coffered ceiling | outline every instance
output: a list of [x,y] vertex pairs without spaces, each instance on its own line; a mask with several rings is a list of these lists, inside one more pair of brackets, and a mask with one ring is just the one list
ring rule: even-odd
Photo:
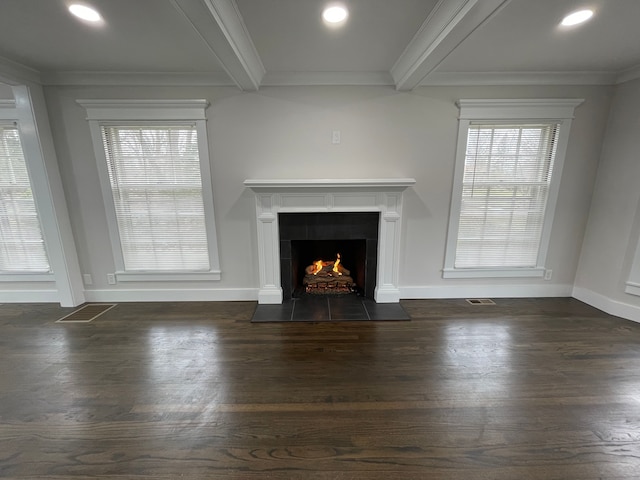
[[[96,26],[84,23],[69,14],[67,7],[71,0],[0,0],[0,80],[10,84],[26,80],[48,85],[88,85],[234,85],[243,90],[255,90],[268,85],[391,85],[400,90],[409,90],[421,85],[482,84],[610,84],[640,77],[640,0],[341,0],[349,10],[349,18],[341,28],[328,28],[321,19],[321,11],[331,0],[81,0],[99,11],[105,21]],[[595,16],[583,25],[569,28],[558,25],[564,15],[580,8],[593,8]]]

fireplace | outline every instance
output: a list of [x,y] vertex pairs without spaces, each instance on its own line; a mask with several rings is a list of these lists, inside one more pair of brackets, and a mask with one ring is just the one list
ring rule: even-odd
[[280,261],[281,284],[284,299],[306,294],[347,294],[352,293],[373,299],[376,283],[378,248],[379,212],[315,212],[311,213],[279,213]]
[[[394,179],[265,179],[248,179],[243,183],[255,193],[259,280],[258,303],[263,304],[279,304],[294,295],[303,271],[315,260],[317,255],[332,257],[339,252],[346,268],[352,271],[356,290],[380,303],[398,303],[401,297],[398,284],[400,255],[400,239],[402,216],[402,192],[416,181],[410,178]],[[299,232],[314,230],[315,223],[343,224],[344,231],[328,235],[326,225],[316,232],[321,238],[300,238]],[[368,224],[366,233],[353,234],[351,228],[360,221]],[[298,245],[302,241],[319,242],[314,245]],[[348,239],[349,245],[330,243]],[[311,253],[301,253],[297,248],[310,249]],[[335,258],[322,258],[326,261],[335,261]],[[288,231],[299,233],[289,236]]]
[[[366,241],[360,240],[337,240],[333,241],[311,240],[303,240],[301,241],[292,241],[292,258],[297,260],[293,263],[307,267],[292,270],[293,296],[298,296],[295,292],[313,295],[342,295],[355,293],[361,296],[365,293],[366,279]],[[349,269],[345,267],[344,258],[350,262]],[[283,278],[283,291],[285,295],[287,291],[284,287],[284,276]],[[329,258],[333,260],[324,260]]]

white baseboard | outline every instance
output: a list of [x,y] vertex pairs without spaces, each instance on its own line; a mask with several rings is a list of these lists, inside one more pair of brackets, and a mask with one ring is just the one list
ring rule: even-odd
[[401,299],[428,299],[461,298],[521,298],[544,297],[572,297],[573,285],[557,284],[549,285],[457,285],[435,286],[400,286]]
[[281,304],[283,301],[283,289],[280,287],[267,287],[259,289],[257,298],[259,304]]
[[60,303],[60,297],[57,290],[5,290],[0,292],[0,303]]
[[177,289],[124,289],[102,290],[85,290],[85,297],[87,302],[109,302],[113,303],[126,302],[163,302],[167,301],[171,302],[188,301],[254,301],[258,299],[258,288],[236,289],[188,289],[183,290]]
[[574,286],[572,296],[577,299],[609,314],[636,322],[640,322],[640,307],[612,299],[603,295],[594,292],[590,290]]
[[[640,306],[624,303],[586,289],[569,285],[556,284],[556,285],[480,285],[432,286],[408,286],[400,287],[400,299],[487,298],[573,297],[609,314],[640,323]],[[85,290],[86,302],[152,302],[175,301],[257,301],[259,288],[238,288],[236,289],[192,289],[188,290],[166,289],[137,289]],[[9,291],[0,291],[0,303],[59,303],[59,296],[57,290],[13,290]]]
[[400,299],[400,290],[395,287],[376,287],[374,293],[374,297],[377,303],[398,303]]

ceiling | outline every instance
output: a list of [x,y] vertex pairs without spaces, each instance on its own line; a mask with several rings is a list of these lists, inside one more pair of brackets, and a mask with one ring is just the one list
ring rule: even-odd
[[[11,84],[26,80],[49,85],[233,85],[248,91],[271,85],[391,85],[400,90],[410,90],[420,85],[593,84],[613,84],[640,77],[640,0],[341,0],[351,14],[342,28],[326,28],[321,19],[321,11],[331,0],[81,0],[99,10],[105,22],[95,27],[77,20],[66,11],[69,0],[0,0],[0,81]],[[586,6],[596,11],[593,19],[579,27],[559,27],[559,22],[565,14]]]

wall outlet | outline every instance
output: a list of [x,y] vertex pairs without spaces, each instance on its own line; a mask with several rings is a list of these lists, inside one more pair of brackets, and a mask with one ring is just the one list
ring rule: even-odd
[[551,280],[552,278],[552,273],[553,273],[551,269],[547,269],[549,270],[545,270],[544,275],[544,280]]
[[333,130],[335,131],[332,131],[332,144],[340,144],[341,140],[341,132],[337,130]]
[[111,273],[107,274],[107,281],[109,285],[115,285],[116,283],[116,278],[114,273]]
[[93,283],[92,277],[91,274],[83,274],[83,281],[85,285],[92,285]]

